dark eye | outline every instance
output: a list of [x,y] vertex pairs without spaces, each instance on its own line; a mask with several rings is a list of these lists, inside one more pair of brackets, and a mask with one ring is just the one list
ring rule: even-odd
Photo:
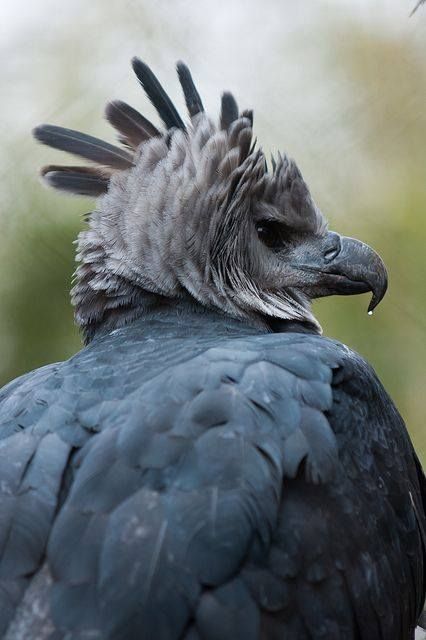
[[256,225],[256,229],[260,240],[268,247],[272,249],[281,249],[285,243],[286,237],[286,231],[285,226],[277,222],[268,220],[266,221],[259,221]]

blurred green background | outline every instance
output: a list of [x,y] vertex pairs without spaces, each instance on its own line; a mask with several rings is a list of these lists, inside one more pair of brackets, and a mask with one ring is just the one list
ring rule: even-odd
[[171,3],[148,0],[69,2],[6,0],[0,30],[0,48],[3,62],[0,78],[1,101],[0,196],[0,380],[1,384],[30,369],[69,356],[82,346],[73,322],[69,293],[74,266],[74,240],[83,223],[81,216],[95,206],[93,201],[62,196],[43,188],[36,175],[41,165],[62,160],[60,153],[36,146],[29,133],[34,125],[45,121],[115,138],[101,117],[105,101],[118,97],[143,110],[150,118],[153,114],[130,71],[129,60],[135,53],[151,63],[181,109],[182,105],[173,66],[180,57],[189,64],[211,114],[218,114],[220,91],[232,88],[243,108],[254,107],[256,136],[266,151],[284,150],[296,159],[318,203],[329,219],[332,228],[370,243],[383,256],[390,275],[390,291],[371,319],[366,315],[367,297],[325,299],[314,305],[325,334],[337,338],[360,352],[371,362],[405,418],[421,458],[426,461],[426,431],[424,425],[426,390],[426,267],[426,10],[423,5],[411,19],[409,14],[414,5],[406,0],[306,0],[297,4],[289,0],[177,1]]

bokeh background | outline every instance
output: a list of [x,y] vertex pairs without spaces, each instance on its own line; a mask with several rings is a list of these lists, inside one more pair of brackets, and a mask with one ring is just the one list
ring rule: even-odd
[[33,126],[44,121],[83,130],[113,140],[115,136],[103,119],[103,106],[108,99],[121,98],[153,117],[153,113],[131,73],[129,60],[135,53],[152,65],[181,109],[183,105],[174,71],[175,60],[182,59],[189,64],[210,113],[218,114],[220,91],[227,89],[234,91],[242,108],[254,107],[256,136],[266,151],[284,150],[297,160],[316,199],[335,230],[367,241],[383,256],[390,273],[390,291],[371,319],[366,315],[367,297],[325,299],[314,305],[325,332],[358,350],[371,362],[405,418],[421,458],[426,462],[426,434],[424,415],[426,403],[426,264],[426,4],[408,17],[416,2],[407,0],[181,0],[62,0],[1,0],[0,135],[0,384],[39,365],[69,357],[81,346],[68,299],[74,264],[74,238],[83,224],[82,215],[94,207],[94,201],[66,197],[43,188],[36,174],[41,165],[62,160],[60,153],[37,146],[29,134]]

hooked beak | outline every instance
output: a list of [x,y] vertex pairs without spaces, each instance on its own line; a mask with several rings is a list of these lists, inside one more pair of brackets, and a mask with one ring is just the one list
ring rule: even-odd
[[360,241],[352,238],[340,236],[333,232],[329,232],[326,237],[321,257],[316,255],[314,260],[299,266],[301,269],[309,274],[309,281],[306,292],[313,298],[322,297],[330,295],[352,295],[372,291],[372,297],[368,309],[370,313],[377,306],[386,293],[388,280],[385,266],[381,258],[372,248]]

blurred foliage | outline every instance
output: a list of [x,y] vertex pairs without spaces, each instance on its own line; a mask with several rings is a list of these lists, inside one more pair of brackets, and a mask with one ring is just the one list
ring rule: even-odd
[[[380,11],[375,20],[356,18],[333,2],[307,3],[306,15],[295,8],[293,30],[280,3],[267,0],[268,9],[288,30],[287,36],[275,41],[265,32],[269,53],[268,67],[259,55],[252,56],[253,70],[232,57],[228,79],[232,76],[233,63],[241,69],[243,80],[237,91],[249,96],[255,109],[258,136],[266,149],[283,147],[298,159],[317,200],[337,231],[367,241],[383,256],[391,278],[389,292],[372,318],[366,317],[367,297],[320,300],[313,305],[326,334],[345,342],[371,362],[404,417],[421,457],[426,460],[426,433],[424,429],[426,340],[425,256],[426,236],[426,38],[419,38],[419,22],[409,21],[408,10],[403,14],[406,25],[382,24]],[[38,150],[19,126],[14,133],[3,129],[1,208],[2,234],[0,244],[0,384],[41,364],[69,357],[82,344],[73,325],[69,294],[74,263],[73,241],[82,225],[81,216],[93,207],[93,201],[69,198],[44,190],[35,179],[38,164],[58,160],[54,151]],[[99,116],[105,94],[131,101],[127,86],[116,93],[116,82],[123,84],[127,68],[116,73],[116,39],[125,44],[125,52],[117,57],[124,68],[129,52],[139,53],[138,39],[144,39],[152,58],[170,64],[181,56],[203,73],[201,90],[210,90],[207,77],[210,73],[216,94],[223,88],[220,73],[225,67],[216,68],[205,52],[199,57],[200,42],[210,38],[214,59],[225,46],[260,51],[263,47],[250,38],[258,23],[257,13],[247,18],[238,44],[220,41],[227,14],[208,25],[200,9],[192,41],[190,23],[186,22],[184,36],[176,35],[190,12],[187,4],[179,0],[175,14],[161,14],[158,2],[129,2],[125,13],[115,1],[107,6],[95,1],[87,17],[85,4],[76,4],[77,17],[90,26],[100,23],[103,37],[98,41],[97,65],[105,64],[110,78],[98,78],[84,39],[88,29],[58,28],[42,58],[30,69],[18,68],[28,82],[45,64],[50,71],[32,82],[38,111],[25,113],[22,126],[26,127],[30,117],[50,119],[59,124],[100,134],[105,132]],[[40,46],[42,27],[34,36],[34,47]],[[48,63],[47,51],[56,55]]]
[[[426,375],[426,263],[425,258],[426,236],[426,61],[409,37],[399,38],[361,29],[354,31],[352,24],[340,29],[338,40],[340,58],[336,71],[352,92],[357,111],[348,124],[354,131],[361,159],[357,175],[351,177],[360,183],[355,197],[348,198],[345,213],[351,221],[350,230],[345,223],[343,231],[368,241],[383,257],[389,272],[389,292],[373,317],[366,319],[358,300],[353,298],[333,307],[322,300],[317,312],[328,333],[338,338],[363,354],[372,364],[405,419],[422,459],[426,459],[426,433],[424,422]],[[379,331],[371,325],[377,322]]]

